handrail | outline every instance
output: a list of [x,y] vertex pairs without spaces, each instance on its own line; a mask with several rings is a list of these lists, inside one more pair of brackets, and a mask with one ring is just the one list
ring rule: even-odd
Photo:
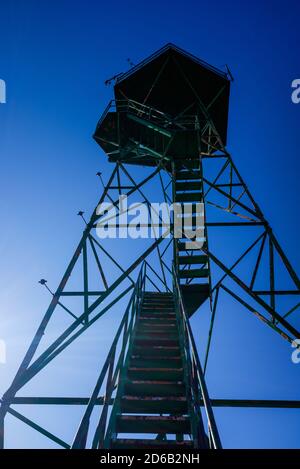
[[[124,363],[127,348],[131,338],[136,317],[140,308],[145,289],[146,275],[146,264],[144,260],[142,265],[133,291],[123,317],[105,361],[90,399],[83,416],[72,445],[72,449],[86,448],[87,439],[90,428],[90,419],[102,386],[105,382],[105,391],[102,410],[100,416],[94,435],[92,444],[92,448],[99,448],[103,447],[107,425],[108,412],[112,399],[112,395],[117,386],[118,379]],[[116,361],[116,352],[121,339],[122,345],[119,356]]]
[[107,114],[113,110],[116,112],[121,112],[131,113],[141,118],[161,126],[170,130],[194,130],[198,128],[200,120],[198,115],[191,114],[187,115],[185,114],[174,117],[153,107],[136,101],[131,99],[121,99],[117,100],[113,99],[108,104],[98,122],[96,129],[100,127],[104,120]]
[[[192,395],[192,401],[193,411],[198,419],[198,424],[202,426],[202,420],[200,410],[202,403],[204,405],[207,421],[209,436],[209,444],[212,449],[220,449],[222,446],[213,411],[208,392],[200,360],[198,354],[192,330],[186,313],[181,291],[175,268],[173,264],[173,276],[175,300],[175,304],[177,309],[178,317],[183,334],[184,348],[186,355],[186,359],[189,378],[190,391]],[[194,430],[194,438],[201,446],[201,434]]]

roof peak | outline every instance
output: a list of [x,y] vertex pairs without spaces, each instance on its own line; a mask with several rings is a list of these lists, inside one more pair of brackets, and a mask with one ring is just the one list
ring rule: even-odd
[[228,79],[227,73],[211,65],[188,52],[173,43],[169,42],[146,58],[133,67],[129,70],[118,77],[116,83],[119,83],[129,76],[134,73],[145,65],[169,50],[173,50],[187,57],[191,60],[197,63],[207,69],[217,74],[223,78]]

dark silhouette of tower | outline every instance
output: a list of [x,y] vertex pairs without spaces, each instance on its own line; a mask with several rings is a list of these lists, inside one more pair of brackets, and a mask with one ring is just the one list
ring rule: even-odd
[[[61,446],[67,448],[221,448],[221,441],[213,410],[214,405],[284,407],[299,407],[299,401],[243,401],[224,399],[210,399],[205,380],[205,376],[217,308],[221,306],[220,291],[227,294],[291,344],[300,334],[287,318],[300,305],[295,303],[299,290],[299,279],[226,149],[229,98],[231,74],[223,72],[194,57],[172,44],[168,44],[151,56],[125,73],[115,76],[114,98],[106,109],[97,126],[94,137],[114,167],[99,202],[109,202],[108,214],[116,209],[112,224],[121,227],[122,210],[117,196],[139,194],[150,211],[150,202],[144,191],[146,185],[159,181],[164,201],[176,207],[171,215],[170,238],[157,233],[142,253],[126,268],[121,267],[121,261],[108,252],[94,233],[104,216],[95,209],[85,227],[82,237],[56,291],[12,384],[3,397],[1,408],[1,434],[4,439],[4,416],[9,413],[22,420]],[[90,397],[23,397],[16,394],[105,313],[126,295],[130,295],[128,305]],[[84,410],[73,440],[67,443],[16,411],[12,405],[20,404],[83,405]],[[208,301],[212,310],[205,357],[201,365],[189,318]],[[69,326],[43,351],[38,354],[39,345],[56,308],[61,308],[73,319]],[[227,234],[241,229],[241,237],[250,230],[258,235],[242,252],[239,244],[223,245],[223,256],[216,252],[212,234],[214,229]],[[82,262],[82,283],[74,290],[67,290],[72,271]],[[95,263],[101,289],[93,290],[90,285],[90,263]],[[105,271],[101,256],[107,256],[119,272],[114,278]],[[81,314],[77,314],[64,302],[71,297],[82,302]],[[175,233],[178,221],[183,222],[188,206],[190,211],[188,229]],[[140,169],[141,180],[130,174],[131,165]],[[158,213],[159,229],[165,225],[164,217]],[[282,312],[281,300],[284,296],[289,308]],[[234,253],[234,261],[228,260],[227,251]],[[242,263],[247,265],[246,274],[239,269]]]

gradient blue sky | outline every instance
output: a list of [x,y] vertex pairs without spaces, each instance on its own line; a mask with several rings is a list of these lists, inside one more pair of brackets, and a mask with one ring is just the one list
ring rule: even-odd
[[[76,215],[77,209],[92,210],[99,194],[99,183],[94,174],[101,169],[106,179],[111,169],[104,155],[91,137],[97,121],[112,94],[112,89],[104,86],[104,80],[128,68],[127,58],[136,63],[168,42],[172,42],[219,68],[228,64],[235,78],[231,93],[228,147],[237,165],[295,267],[299,266],[299,144],[300,106],[291,103],[291,81],[300,77],[299,42],[299,1],[152,1],[56,1],[12,0],[1,5],[0,53],[0,77],[7,82],[7,104],[0,106],[0,153],[1,159],[0,200],[2,227],[0,238],[1,329],[0,337],[7,341],[7,365],[0,365],[0,393],[5,390],[50,299],[37,283],[38,278],[46,277],[54,289],[81,234],[82,224]],[[299,398],[299,366],[291,363],[289,345],[251,317],[240,320],[227,302],[226,333],[221,333],[214,350],[212,369],[207,375],[212,397],[279,398]],[[299,447],[299,411],[230,410],[216,411],[225,447]],[[47,442],[32,431],[24,432],[24,426],[10,419],[7,446],[44,446]],[[80,377],[90,374],[86,382],[94,383],[93,372],[99,361],[91,354],[90,369],[80,369]],[[68,410],[68,418],[62,425],[61,432],[67,436],[68,428],[79,417]],[[101,327],[106,333],[101,346],[109,343],[110,321],[105,318]],[[35,411],[23,408],[24,414],[39,418]],[[200,325],[194,320],[196,336],[201,337]],[[52,375],[57,380],[65,371],[61,368]],[[49,429],[57,433],[54,419]],[[99,336],[94,335],[90,340],[99,342]]]

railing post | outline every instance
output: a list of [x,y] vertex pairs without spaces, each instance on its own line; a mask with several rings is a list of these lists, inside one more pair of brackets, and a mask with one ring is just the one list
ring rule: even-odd
[[124,357],[127,356],[126,347],[130,347],[131,339],[136,316],[140,308],[142,296],[142,289],[145,284],[145,263],[143,263],[138,276],[133,294],[127,308],[123,326],[124,330],[121,353],[117,361],[116,369],[114,371],[115,356],[117,344],[116,341],[113,356],[110,365],[107,380],[106,392],[104,405],[96,431],[94,436],[92,448],[103,448],[109,446],[109,441],[114,431],[114,425],[113,421],[118,411],[118,393],[120,388],[118,388],[117,396],[115,398],[109,423],[108,428],[106,428],[108,411],[109,406],[118,376],[121,377],[121,387],[122,385],[122,373],[126,367],[124,364]]
[[95,433],[93,441],[92,448],[103,448],[107,419],[108,411],[113,389],[113,385],[112,381],[115,359],[115,355],[116,349],[114,349],[110,362],[107,380],[106,388],[102,413]]
[[[200,400],[199,395],[201,394],[206,414],[209,434],[212,444],[212,449],[218,449],[222,448],[221,442],[218,431],[208,393],[201,365],[191,327],[185,311],[178,280],[174,264],[173,265],[173,277],[175,296],[177,300],[177,304],[179,320],[182,324],[181,328],[183,331],[185,346],[186,359],[188,360],[188,369],[193,401],[194,412],[198,419],[198,430],[196,438],[200,447],[207,447],[204,436],[204,431],[200,407]],[[198,434],[202,432],[202,437]]]

